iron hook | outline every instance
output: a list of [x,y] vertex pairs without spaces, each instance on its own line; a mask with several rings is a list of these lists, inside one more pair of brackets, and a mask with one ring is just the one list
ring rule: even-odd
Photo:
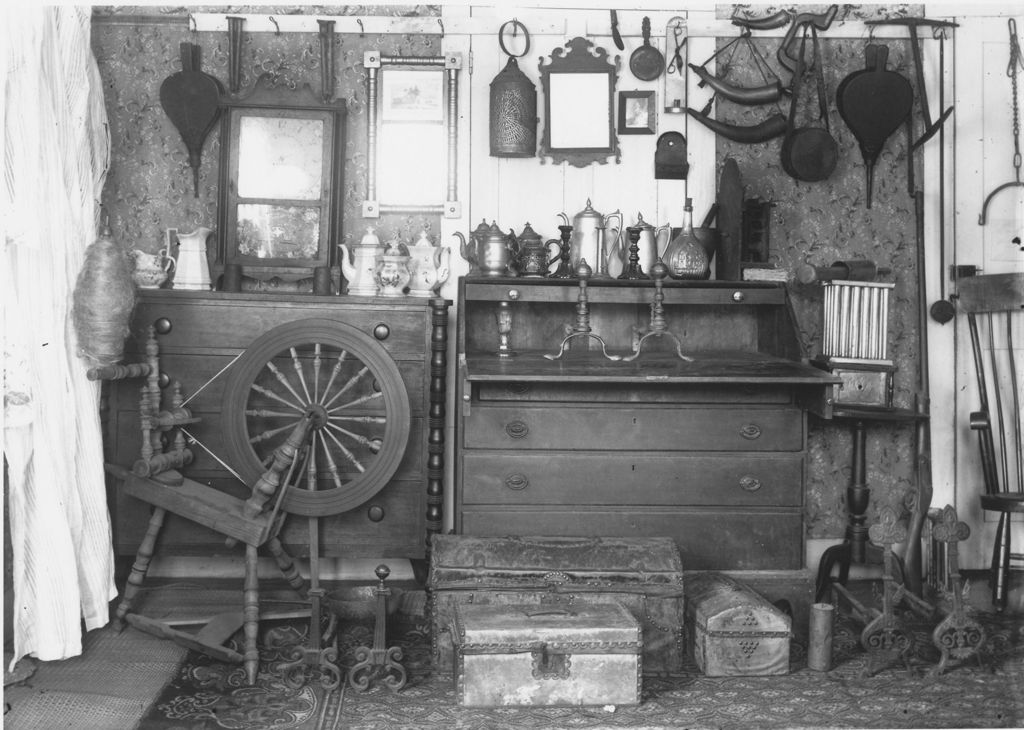
[[359,18],[357,18],[356,21],[360,29],[359,35],[361,39],[362,38],[364,37],[364,30],[363,21]]
[[197,26],[197,21],[192,13],[188,13],[187,18],[187,23],[189,31],[193,33],[196,33],[198,29]]
[[437,18],[437,22],[440,27],[441,33],[441,38],[443,39],[445,35],[445,31],[443,21],[441,18]]
[[275,18],[272,16],[268,16],[269,21],[274,25],[275,29],[275,35],[280,35],[281,33],[279,25]]

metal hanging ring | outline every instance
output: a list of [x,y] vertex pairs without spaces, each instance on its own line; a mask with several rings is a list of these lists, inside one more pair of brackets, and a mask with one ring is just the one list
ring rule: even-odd
[[[498,38],[500,47],[503,52],[510,57],[517,58],[525,56],[529,52],[530,46],[530,36],[526,26],[516,19],[504,22],[499,31]],[[514,36],[517,28],[521,28],[525,39],[525,47],[522,53],[517,55],[509,52],[504,42],[504,36],[505,30],[509,25],[513,25],[513,32]]]

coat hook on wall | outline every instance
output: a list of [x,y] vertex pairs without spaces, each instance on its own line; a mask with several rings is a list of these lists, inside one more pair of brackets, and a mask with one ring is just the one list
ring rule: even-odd
[[268,20],[274,25],[275,29],[275,35],[280,35],[281,33],[279,25],[275,18],[272,16],[268,16]]
[[189,13],[187,16],[187,23],[189,31],[193,33],[196,33],[198,29],[196,20],[193,14]]
[[229,54],[228,62],[229,70],[229,92],[234,95],[239,92],[241,85],[241,56],[242,34],[245,18],[237,16],[228,16]]
[[445,31],[443,21],[441,18],[437,18],[437,22],[440,27],[441,33],[440,32],[441,37],[442,41],[445,35]]
[[363,21],[357,17],[356,22],[360,28],[359,37],[362,38],[365,36],[364,31]]

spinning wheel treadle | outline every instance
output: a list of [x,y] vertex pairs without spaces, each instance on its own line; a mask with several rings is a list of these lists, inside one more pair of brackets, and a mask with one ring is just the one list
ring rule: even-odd
[[224,438],[228,459],[247,483],[254,483],[266,469],[266,461],[304,415],[312,414],[311,448],[302,469],[316,471],[316,490],[287,488],[281,509],[296,515],[321,516],[336,514],[355,508],[377,493],[392,478],[405,452],[410,431],[410,406],[399,368],[379,342],[351,326],[328,319],[305,319],[278,326],[255,340],[233,367],[223,395]]

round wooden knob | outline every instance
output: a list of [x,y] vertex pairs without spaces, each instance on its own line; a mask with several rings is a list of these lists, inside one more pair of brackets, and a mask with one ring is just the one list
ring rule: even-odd
[[154,329],[157,334],[165,335],[171,332],[172,328],[172,322],[167,317],[161,317],[154,321]]
[[518,289],[510,289],[508,292],[507,297],[509,300],[514,301],[518,300],[521,294]]
[[743,302],[746,298],[746,294],[741,291],[735,291],[732,295],[732,300],[738,303]]
[[384,323],[378,323],[373,330],[373,336],[380,341],[386,340],[390,335],[390,327]]
[[375,522],[380,522],[384,519],[385,513],[384,509],[378,505],[372,505],[367,510],[367,516],[370,521]]
[[386,564],[381,564],[376,567],[374,572],[376,576],[379,580],[383,581],[387,579],[391,572],[389,568]]

